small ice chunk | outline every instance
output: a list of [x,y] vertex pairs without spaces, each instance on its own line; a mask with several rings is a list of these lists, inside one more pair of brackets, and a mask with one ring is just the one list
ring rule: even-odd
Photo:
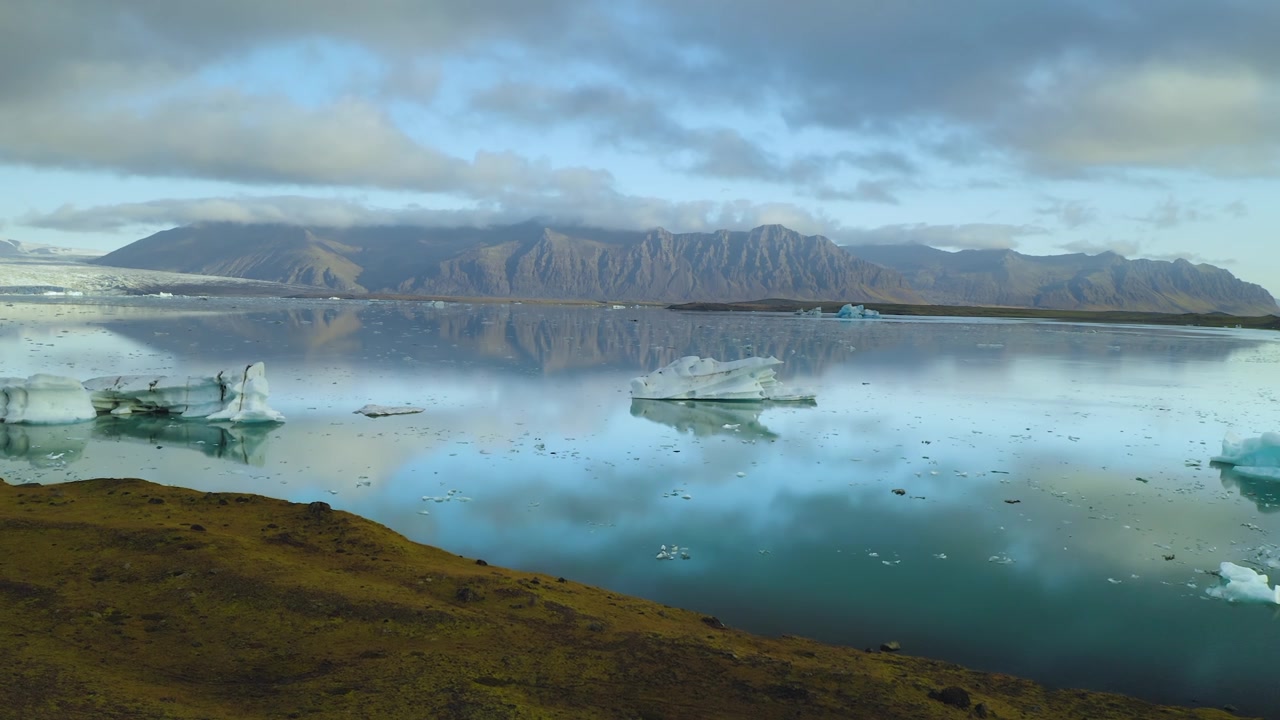
[[355,411],[354,414],[362,414],[368,417],[380,417],[396,415],[412,414],[424,412],[423,408],[411,406],[388,406],[373,404],[368,404]]
[[1207,589],[1205,593],[1212,597],[1226,600],[1230,602],[1256,602],[1270,604],[1280,604],[1280,586],[1271,587],[1267,575],[1258,573],[1252,569],[1229,562],[1221,562],[1218,574],[1222,580],[1222,584]]

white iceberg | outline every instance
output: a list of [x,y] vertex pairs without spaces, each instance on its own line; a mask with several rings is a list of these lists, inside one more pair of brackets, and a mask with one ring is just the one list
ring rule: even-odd
[[1256,602],[1270,604],[1280,604],[1280,586],[1271,587],[1267,575],[1258,573],[1252,569],[1229,562],[1221,562],[1218,574],[1223,581],[1221,585],[1209,588],[1205,591],[1209,596],[1233,602]]
[[710,358],[687,356],[645,376],[630,380],[631,394],[634,399],[671,400],[801,401],[813,401],[813,393],[788,391],[775,377],[774,367],[783,363],[775,357],[754,357],[733,361],[723,362]]
[[234,423],[283,422],[284,416],[267,405],[269,391],[264,364],[260,362],[246,366],[242,371],[223,372],[207,377],[113,376],[90,379],[82,383],[72,378],[49,375],[35,375],[26,379],[0,379],[0,421],[9,424],[65,424],[90,420],[99,415],[128,416],[136,414],[160,414]]
[[0,422],[11,424],[21,423],[38,425],[74,423],[93,419],[97,415],[88,395],[80,382],[72,378],[43,374],[37,374],[25,379],[15,378],[0,378]]
[[1258,437],[1241,439],[1233,433],[1228,433],[1223,440],[1221,454],[1211,458],[1211,462],[1232,465],[1238,475],[1249,478],[1280,481],[1280,432],[1267,432]]
[[837,313],[837,318],[843,319],[866,318],[879,318],[880,314],[878,311],[869,309],[860,304],[855,306],[851,304],[844,304]]
[[794,311],[794,315],[808,317],[822,317],[822,311],[821,307],[816,307],[808,310],[798,309]]

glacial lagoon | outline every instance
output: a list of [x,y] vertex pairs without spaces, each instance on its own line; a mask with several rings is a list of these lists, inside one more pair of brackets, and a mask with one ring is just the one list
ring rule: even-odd
[[[284,425],[223,427],[161,418],[106,419],[66,426],[0,425],[0,476],[14,484],[128,475],[208,491],[254,492],[305,503],[318,500],[378,521],[416,540],[497,564],[555,575],[716,615],[732,627],[865,647],[896,639],[906,652],[1024,676],[1052,685],[1118,691],[1166,703],[1233,706],[1263,716],[1280,709],[1280,611],[1276,606],[1232,604],[1206,596],[1220,561],[1266,566],[1280,540],[1280,484],[1252,481],[1210,464],[1228,430],[1246,436],[1280,430],[1280,334],[1245,330],[926,318],[866,320],[570,306],[148,298],[0,299],[0,375],[208,374],[265,360],[273,407],[288,417]],[[627,381],[686,354],[730,360],[756,355],[782,358],[780,380],[817,391],[816,405],[684,404],[630,400]],[[371,419],[352,412],[368,403],[422,406],[420,414]],[[661,545],[679,545],[689,559],[655,560]]]

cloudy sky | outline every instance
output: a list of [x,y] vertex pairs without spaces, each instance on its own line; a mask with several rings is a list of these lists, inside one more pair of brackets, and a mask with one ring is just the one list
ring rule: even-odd
[[111,249],[173,225],[205,220],[262,220],[331,225],[401,222],[456,225],[529,219],[685,231],[779,223],[846,243],[919,241],[947,248],[1011,247],[1031,254],[1112,249],[1127,256],[1212,262],[1280,292],[1280,4],[1271,0],[931,0],[309,0],[4,0],[0,16],[0,237],[72,246]]

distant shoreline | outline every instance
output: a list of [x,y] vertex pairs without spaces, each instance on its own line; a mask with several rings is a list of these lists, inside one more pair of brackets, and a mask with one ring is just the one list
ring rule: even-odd
[[[1248,316],[1236,316],[1223,313],[1193,313],[1179,314],[1125,311],[1097,311],[965,306],[892,304],[869,301],[866,305],[886,316],[919,316],[1034,319],[1113,324],[1148,324],[1217,327],[1280,330],[1280,315]],[[835,313],[846,301],[802,301],[783,299],[765,299],[764,300],[728,303],[698,302],[668,305],[668,309],[681,311],[784,312],[820,307],[824,312]]]

